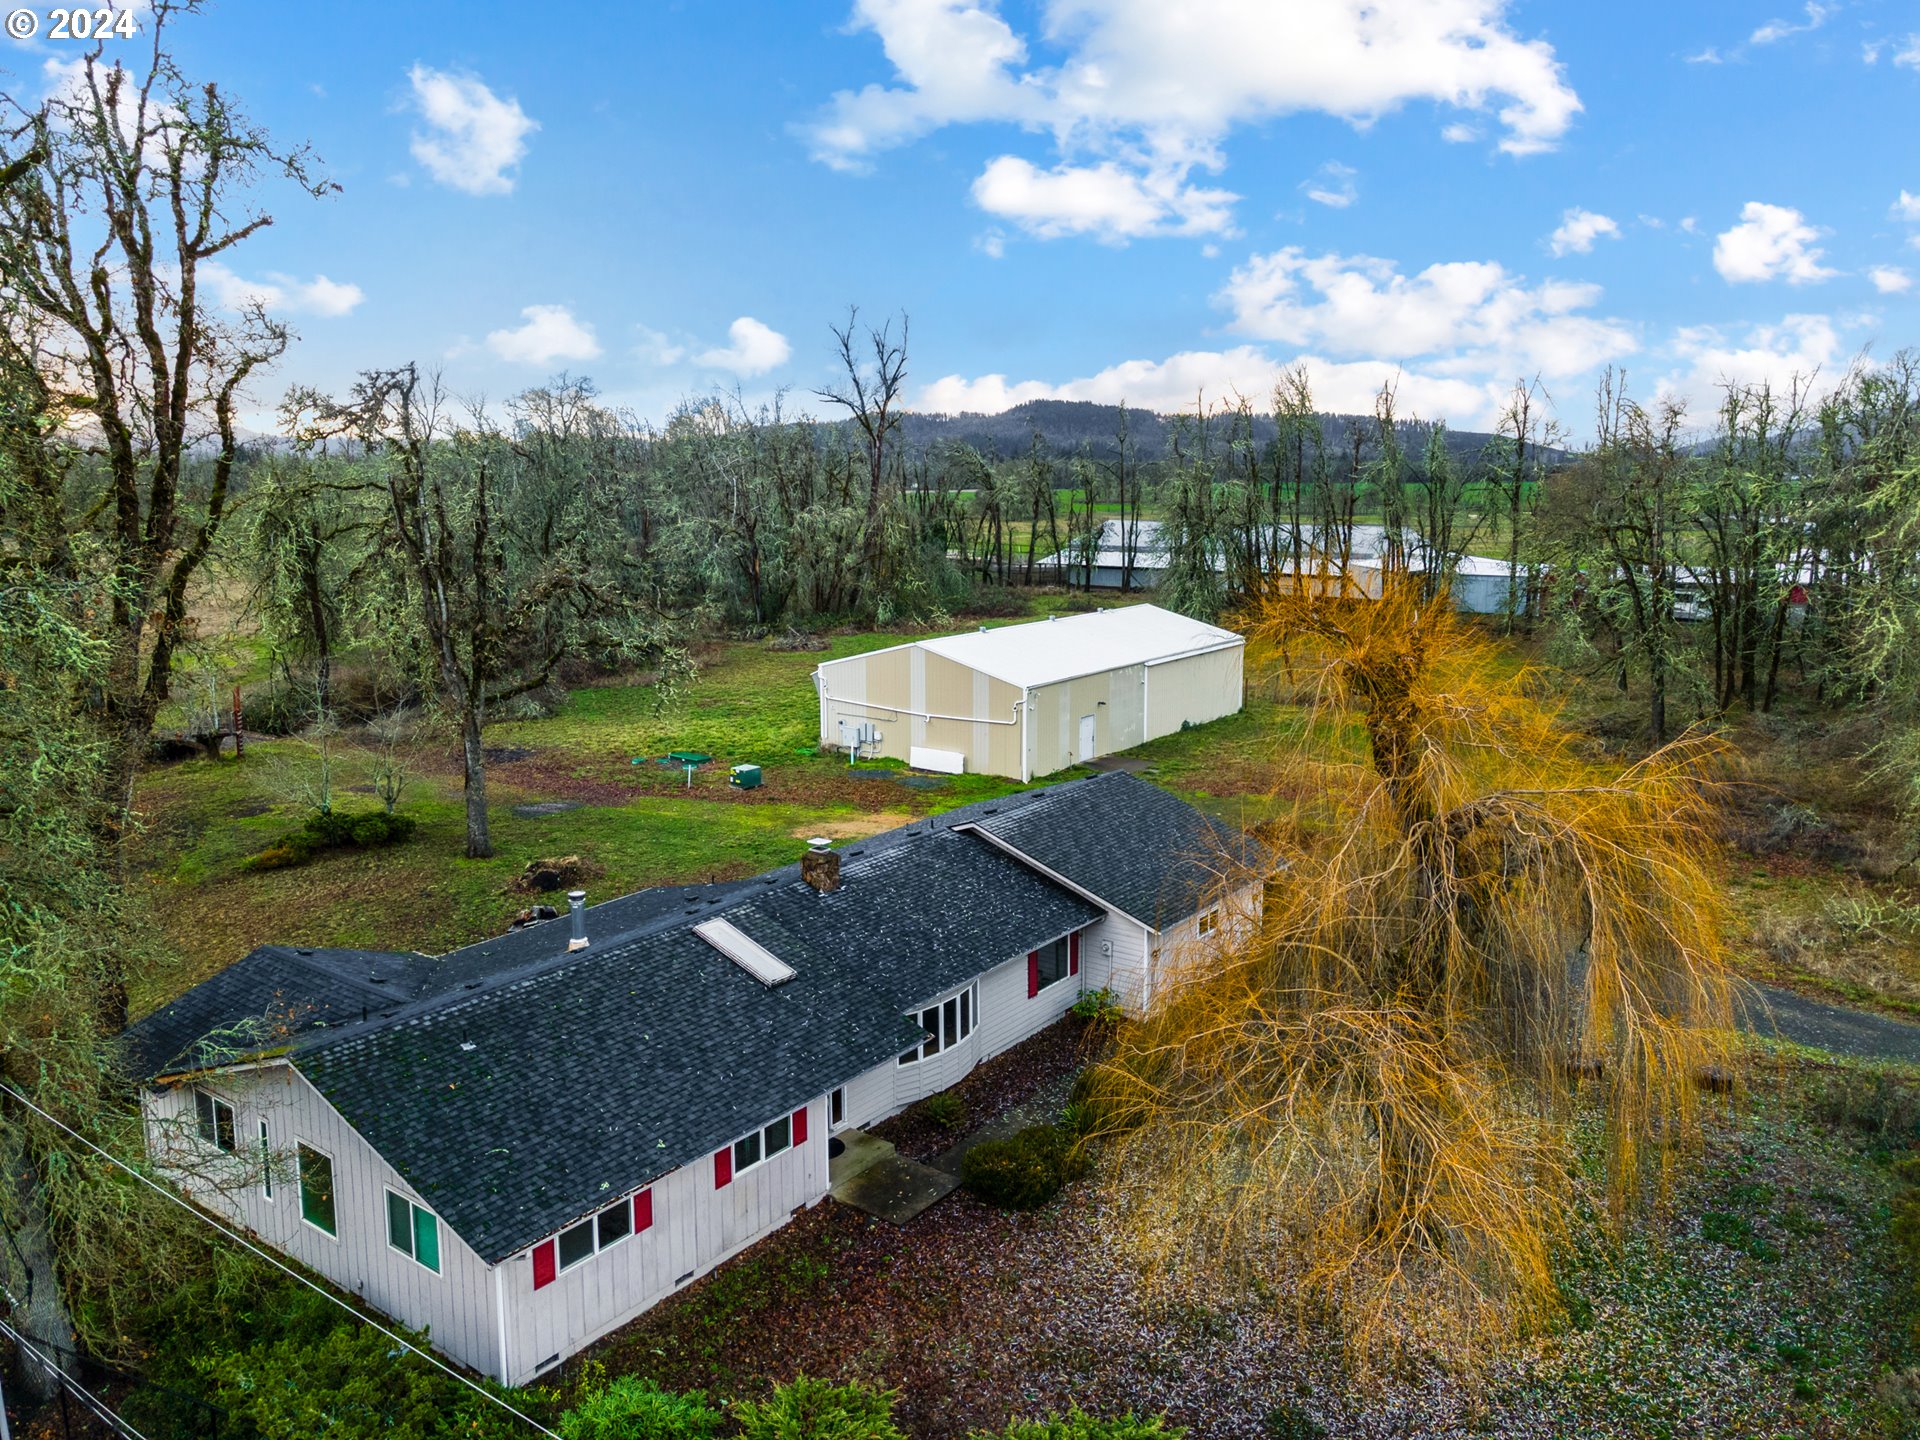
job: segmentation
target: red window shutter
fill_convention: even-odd
[[[536,1246],[532,1253],[533,1279],[533,1288],[537,1290],[552,1282],[556,1278],[557,1268],[556,1242],[550,1239]]]
[[[1039,977],[1039,959],[1037,950],[1029,953],[1028,960],[1028,992],[1029,998],[1037,997],[1040,988]]]
[[[1075,975],[1079,974],[1079,932],[1074,932],[1070,937],[1070,974]]]
[[[795,1147],[806,1143],[808,1136],[808,1108],[804,1106],[793,1112],[792,1120],[792,1142]]]
[[[726,1146],[715,1153],[714,1166],[714,1181],[716,1190],[730,1184],[732,1177],[732,1146]]]
[[[633,1230],[636,1234],[650,1228],[653,1222],[653,1211],[651,1190],[647,1189],[635,1195],[633,1202]]]

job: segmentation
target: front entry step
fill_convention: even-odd
[[[847,1128],[833,1133],[829,1142],[829,1182],[830,1188],[851,1180],[876,1163],[895,1155],[896,1149],[892,1143],[859,1129]]]
[[[855,1173],[833,1183],[829,1192],[835,1200],[902,1227],[958,1186],[958,1176],[899,1156],[886,1144],[887,1153],[876,1158]]]

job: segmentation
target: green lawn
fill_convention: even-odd
[[[243,760],[191,761],[151,770],[142,781],[139,891],[170,944],[170,953],[134,982],[133,1007],[143,1012],[268,941],[444,951],[498,932],[530,898],[507,888],[531,858],[577,853],[601,871],[588,887],[595,899],[651,885],[742,877],[794,859],[811,833],[847,839],[1021,787],[993,776],[909,777],[895,761],[849,766],[842,757],[817,755],[817,705],[811,675],[818,662],[904,642],[904,633],[835,636],[824,651],[783,651],[755,641],[708,647],[693,678],[666,697],[648,685],[618,683],[577,688],[552,717],[496,723],[487,729],[489,813],[495,856],[482,862],[465,860],[463,794],[453,746],[443,739],[422,748],[417,778],[399,808],[420,825],[412,842],[383,851],[331,853],[295,869],[259,872],[246,867],[248,858],[300,824],[311,804],[300,792],[319,765],[316,751],[299,740],[255,742]],[[1284,708],[1257,692],[1243,714],[1143,746],[1152,778],[1217,812],[1248,820],[1267,785],[1271,739]],[[350,811],[377,808],[365,785],[370,754],[344,742],[336,749],[335,808]],[[716,758],[692,778],[657,759],[675,750],[698,750]],[[764,786],[746,792],[727,785],[727,766],[741,761],[763,766]],[[1038,596],[1036,614],[1084,608],[1083,596]],[[555,801],[577,807],[539,817],[516,814],[516,806]]]

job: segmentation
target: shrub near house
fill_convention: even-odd
[[[304,864],[326,851],[344,849],[373,849],[403,842],[412,837],[418,825],[412,818],[379,811],[350,815],[325,810],[310,817],[301,828],[282,836],[247,862],[255,870],[281,869]]]

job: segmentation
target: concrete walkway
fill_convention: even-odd
[[[1072,1077],[1068,1076],[1047,1085],[1033,1096],[967,1135],[932,1160],[931,1165],[958,1177],[966,1153],[982,1141],[1009,1138],[1024,1128],[1057,1120],[1071,1092]]]
[[[1778,1038],[1852,1058],[1920,1063],[1920,1024],[1808,999],[1793,992],[1769,986],[1750,985],[1740,1005],[1739,1024],[1750,1033]]]
[[[874,1217],[903,1226],[958,1186],[958,1175],[899,1156],[893,1144],[858,1129],[840,1130],[833,1138],[846,1147],[829,1161],[830,1196]]]

